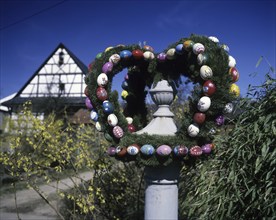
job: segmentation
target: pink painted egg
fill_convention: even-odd
[[[115,126],[113,129],[113,133],[116,138],[122,138],[124,134],[124,133],[123,129],[119,126]]]
[[[202,151],[201,147],[197,146],[193,146],[190,150],[190,155],[194,157],[196,157],[202,155],[203,152]]]
[[[156,151],[158,155],[164,157],[170,155],[170,154],[172,150],[170,146],[166,145],[160,145],[157,149]]]

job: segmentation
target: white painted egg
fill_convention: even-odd
[[[97,122],[98,120],[98,113],[96,111],[92,110],[90,113],[90,117],[93,121]]]
[[[133,156],[138,154],[140,149],[140,147],[136,144],[134,144],[127,147],[127,152],[129,155],[133,155]]]
[[[218,38],[214,36],[207,37],[210,39],[210,40],[216,43],[220,43],[219,42]]]
[[[170,60],[171,60],[175,58],[175,48],[170,48],[166,53],[166,58]]]
[[[98,131],[102,131],[102,126],[100,122],[96,122],[95,126]]]
[[[228,61],[229,61],[228,65],[231,69],[231,67],[235,67],[236,65],[236,61],[234,57],[230,56],[229,55]]]
[[[129,117],[126,117],[126,118],[128,124],[132,124],[133,122],[133,118]]]
[[[117,125],[118,121],[118,119],[116,115],[114,114],[110,114],[109,116],[108,114],[107,121],[109,125],[114,127],[115,126]]]
[[[229,114],[233,112],[234,107],[232,103],[227,103],[224,108],[223,111],[224,113]]]
[[[211,104],[211,99],[207,96],[203,96],[203,98],[202,96],[198,102],[197,107],[199,111],[204,112],[205,112],[210,108]]]
[[[199,54],[204,52],[205,50],[205,48],[203,44],[199,43],[195,43],[193,46],[193,50],[194,54],[198,55]]]
[[[189,126],[187,130],[190,137],[196,137],[198,135],[199,131],[199,127],[197,125],[193,124],[189,125]]]
[[[111,62],[115,65],[119,63],[121,58],[120,59],[120,55],[118,54],[114,54],[110,56],[109,61],[110,62]]]
[[[203,80],[206,80],[212,78],[213,74],[213,73],[212,69],[208,66],[207,65],[203,65],[200,69],[200,75]]]
[[[154,55],[153,52],[149,51],[147,51],[143,53],[143,55],[145,59],[146,60],[150,60],[154,59]]]
[[[103,86],[107,85],[108,81],[108,77],[107,74],[103,73],[101,73],[97,78],[97,82],[99,86]]]

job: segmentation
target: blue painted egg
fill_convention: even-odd
[[[120,57],[123,59],[128,59],[132,56],[132,52],[128,50],[124,50],[120,52]]]
[[[127,90],[128,90],[128,82],[127,81],[123,81],[122,86],[121,84],[122,89]]]
[[[145,156],[150,156],[154,154],[155,150],[153,146],[149,144],[146,144],[142,146],[141,149],[142,154],[147,155]]]
[[[156,151],[159,156],[163,156],[164,157],[170,155],[170,154],[172,150],[170,146],[166,145],[160,145],[157,149]]]
[[[109,114],[113,113],[114,109],[114,107],[112,103],[108,101],[104,101],[103,104],[102,103],[104,113]]]
[[[98,113],[96,111],[92,110],[90,114],[91,119],[95,122],[99,121],[98,120]]]
[[[186,146],[182,145],[179,145],[175,147],[174,150],[173,149],[175,155],[179,157],[185,156],[187,155],[189,150],[188,149]]]
[[[176,53],[181,55],[181,53],[182,55],[184,51],[183,50],[183,44],[178,44],[175,49],[175,51]]]

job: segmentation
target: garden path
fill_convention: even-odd
[[[16,210],[15,197],[14,193],[10,194],[5,194],[0,197],[0,220],[14,220],[18,219],[25,220],[55,220],[60,219],[56,213],[38,194],[35,190],[31,189],[24,189],[16,192],[17,209]],[[76,177],[66,178],[61,180],[57,183],[58,182],[53,182],[39,186],[40,191],[42,192],[54,207],[58,209],[61,204],[58,200],[56,195],[57,193],[57,189],[64,190],[72,188],[75,184],[79,184],[83,180],[88,180],[92,178],[93,174],[92,172],[85,172]]]

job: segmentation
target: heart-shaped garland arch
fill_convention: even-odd
[[[87,86],[85,90],[87,108],[91,110],[91,118],[95,123],[97,131],[104,132],[105,138],[112,143],[107,151],[109,155],[123,161],[135,161],[140,164],[151,166],[166,165],[176,160],[185,162],[200,156],[209,155],[214,150],[213,137],[216,127],[224,125],[224,115],[233,112],[233,102],[239,95],[239,88],[235,83],[239,77],[235,60],[229,53],[229,48],[224,44],[220,44],[216,37],[209,37],[192,35],[188,38],[184,38],[173,44],[160,54],[154,54],[152,47],[148,46],[132,45],[128,46],[120,45],[108,48],[104,52],[97,55],[95,60],[89,66],[89,72],[85,79]],[[189,101],[190,111],[183,120],[175,136],[166,136],[142,134],[136,135],[135,131],[142,129],[147,123],[147,110],[145,102],[146,93],[144,89],[164,79],[170,82],[179,82],[181,74],[195,84]],[[113,77],[124,69],[128,67],[128,72],[122,84],[123,91],[122,96],[126,101],[126,106],[122,112],[119,104],[117,91],[111,91]]]

